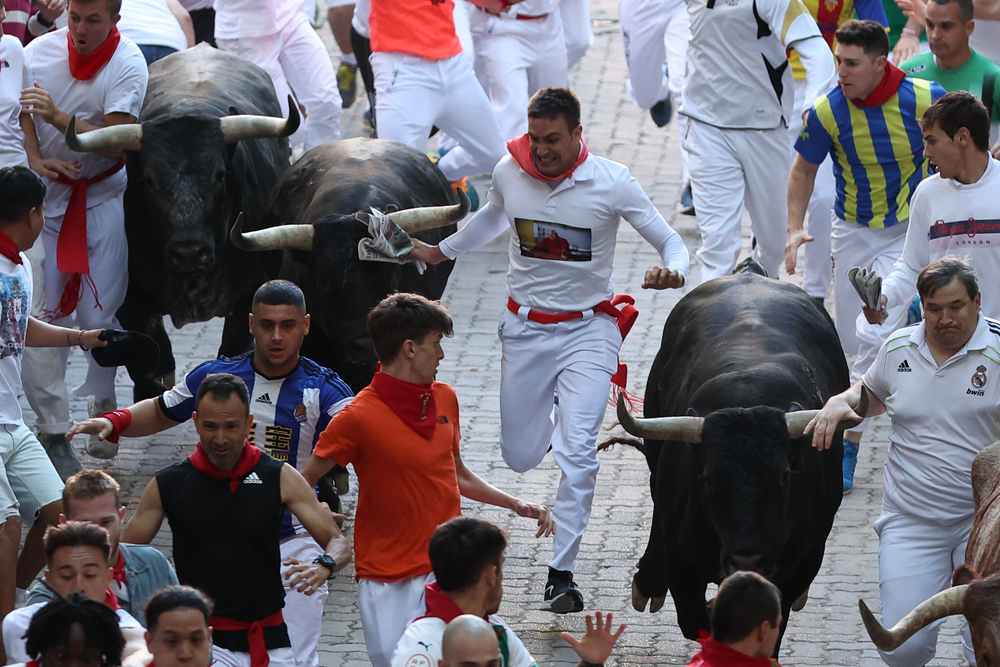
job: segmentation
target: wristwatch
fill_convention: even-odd
[[[330,574],[327,579],[329,580],[335,578],[336,574],[337,564],[334,558],[327,554],[324,554],[314,559],[313,563],[322,565],[330,570]]]

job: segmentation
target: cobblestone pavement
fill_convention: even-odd
[[[462,409],[463,457],[469,467],[500,488],[530,500],[552,504],[560,473],[550,457],[528,474],[515,474],[502,463],[498,442],[499,345],[495,329],[504,304],[505,239],[500,239],[459,261],[444,298],[455,318],[456,338],[445,342],[446,355],[437,378],[457,387]],[[636,451],[621,447],[603,454],[591,524],[584,540],[575,576],[586,597],[587,610],[611,611],[629,626],[611,659],[619,665],[686,664],[698,647],[680,635],[670,600],[658,614],[638,613],[631,608],[629,586],[638,559],[645,547],[652,514],[645,461]],[[881,417],[861,449],[854,492],[845,497],[827,546],[827,555],[804,610],[791,616],[782,651],[783,664],[882,665],[861,624],[857,606],[859,596],[877,608],[877,540],[872,528],[881,503],[881,468],[886,452],[888,422]],[[680,189],[681,168],[673,126],[657,130],[647,114],[630,104],[625,91],[626,70],[614,1],[591,0],[596,34],[594,45],[571,76],[583,104],[585,136],[593,153],[627,164],[665,216],[684,236],[692,253],[699,243],[694,218],[673,214]],[[505,569],[505,596],[500,611],[542,665],[577,663],[577,657],[559,635],[560,631],[584,632],[583,615],[558,616],[539,610],[551,551],[549,540],[535,540],[533,523],[506,512],[463,501],[463,511],[490,519],[512,531]],[[634,293],[642,315],[622,348],[621,359],[630,365],[630,390],[641,395],[666,315],[685,291],[653,292],[639,290],[643,272],[657,263],[655,252],[626,224],[621,228],[614,280],[618,290]],[[121,482],[130,514],[152,472],[191,453],[196,438],[193,427],[186,424],[154,437],[126,440],[114,461],[99,461],[82,454],[82,437],[76,443],[85,464],[105,468]],[[357,608],[352,567],[333,582],[324,617],[321,663],[324,667],[368,665]],[[180,373],[215,355],[221,335],[221,320],[187,327],[171,333]],[[936,664],[955,664],[962,660],[955,618],[943,627]],[[363,93],[345,116],[345,137],[362,134]],[[126,375],[120,372],[118,399],[123,406],[131,403],[131,385]],[[345,499],[348,533],[357,497],[352,475],[352,489]],[[82,355],[72,352],[70,379],[82,380]],[[169,553],[169,533],[165,528],[154,544]],[[74,416],[85,418],[85,401],[73,400]],[[606,426],[614,422],[613,410],[607,411]],[[695,264],[691,283],[696,284],[699,270]]]

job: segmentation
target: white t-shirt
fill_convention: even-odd
[[[910,301],[916,293],[916,281],[919,274],[930,262],[949,254],[967,258],[976,270],[982,290],[982,309],[985,316],[1000,319],[1000,296],[995,289],[1000,283],[1000,167],[1000,161],[990,158],[986,171],[977,182],[964,185],[953,179],[943,179],[938,173],[926,178],[917,186],[911,198],[909,223],[902,253],[883,282],[882,289],[890,308]]]
[[[792,116],[794,97],[793,75],[785,52],[796,42],[821,35],[816,21],[801,0],[687,0],[691,21],[691,32],[681,113],[708,124],[723,128],[746,129],[773,129]],[[830,78],[834,73],[829,48],[822,42],[829,58]]]
[[[23,349],[32,299],[32,269],[24,253],[19,253],[24,264],[18,265],[0,254],[0,336],[3,346],[0,351],[0,424],[23,424],[23,418],[18,398],[22,391],[21,373]]]
[[[885,404],[893,425],[889,435],[890,446],[883,470],[884,491],[883,508],[888,511],[909,514],[947,526],[973,517],[975,510],[972,492],[971,473],[972,462],[978,452],[995,441],[1000,427],[1000,323],[980,315],[976,330],[964,348],[938,367],[925,340],[925,322],[901,329],[889,336],[862,380],[864,385]]]
[[[168,7],[166,0],[122,0],[120,19],[117,26],[121,34],[127,37],[137,44],[168,47],[179,51],[187,48],[187,40],[179,23]]]
[[[266,36],[278,33],[293,19],[303,14],[302,0],[214,0],[213,7],[216,13],[215,20],[215,39],[235,39]]]
[[[357,0],[351,22],[353,28],[362,36],[366,38],[370,37],[369,17],[370,11],[370,0]]]
[[[90,80],[76,80],[70,73],[68,59],[67,29],[63,28],[35,39],[25,49],[25,55],[35,80],[49,92],[56,106],[61,110],[91,124],[104,126],[106,114],[119,112],[138,117],[146,91],[148,73],[145,59],[136,44],[123,35],[112,58]],[[63,135],[52,125],[36,117],[34,121],[42,157],[81,162],[83,169],[81,176],[91,178],[111,168],[116,162],[91,152],[80,153],[70,150]],[[126,169],[121,170],[88,188],[87,207],[91,208],[124,193],[127,182]],[[55,217],[64,214],[72,187],[46,178],[46,216]]]
[[[487,205],[472,218],[466,226],[440,244],[440,250],[450,258],[484,244],[509,228],[513,230],[509,247],[508,295],[519,305],[554,313],[576,312],[589,309],[615,295],[611,280],[619,222],[623,218],[657,249],[664,266],[686,276],[689,264],[689,255],[681,237],[666,223],[626,166],[591,154],[570,176],[554,187],[552,182],[540,181],[525,173],[511,156],[505,156],[495,168]]]
[[[8,663],[27,662],[29,657],[26,651],[26,642],[24,636],[35,613],[48,602],[41,602],[12,611],[3,619],[2,630],[4,646]],[[141,624],[132,616],[121,608],[116,611],[120,628],[142,628]]]
[[[413,621],[407,626],[394,651],[391,662],[391,667],[436,667],[442,656],[441,646],[444,632],[447,625],[443,619],[435,617],[425,617]],[[502,656],[507,659],[501,663],[501,667],[534,667],[537,663],[522,642],[499,616],[489,615],[486,620],[497,630]]]
[[[22,108],[19,101],[21,90],[32,85],[31,72],[25,60],[23,47],[18,39],[11,35],[3,35],[0,39],[0,101],[0,167],[19,165],[27,166],[27,158],[24,147],[24,138],[20,125],[19,118]]]

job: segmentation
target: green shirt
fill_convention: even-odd
[[[908,77],[935,81],[947,91],[966,91],[982,99],[985,82],[991,78],[993,82],[992,105],[987,104],[993,124],[1000,121],[1000,66],[983,56],[973,51],[971,57],[961,67],[950,70],[943,70],[938,66],[934,55],[930,52],[918,55],[904,62],[901,67]]]

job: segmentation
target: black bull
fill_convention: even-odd
[[[654,510],[649,542],[633,581],[633,605],[641,612],[652,597],[655,612],[670,590],[681,630],[691,640],[710,628],[705,599],[707,585],[737,570],[755,570],[776,583],[782,594],[782,634],[793,602],[805,595],[821,564],[826,541],[842,496],[842,446],[836,436],[832,448],[819,453],[801,433],[805,423],[830,396],[848,388],[849,373],[836,331],[827,313],[800,288],[746,272],[710,281],[685,296],[672,311],[664,327],[661,346],[649,375],[645,399],[645,420],[633,420],[620,408],[623,425],[633,434],[644,436]],[[658,423],[647,420],[670,415],[688,416]]]
[[[455,222],[469,210],[467,197],[456,205],[457,199],[443,173],[420,151],[395,141],[358,138],[315,147],[287,171],[272,191],[263,226],[271,228],[257,234],[241,234],[234,228],[233,241],[247,250],[284,251],[281,275],[303,288],[312,318],[312,327],[303,344],[303,355],[337,371],[356,391],[368,384],[374,372],[376,359],[366,325],[367,314],[385,296],[398,291],[419,293],[436,300],[442,295],[453,266],[452,260],[428,267],[421,276],[413,265],[359,260],[358,241],[368,236],[368,226],[355,215],[373,208],[406,217],[410,224],[419,217],[415,237],[434,244],[456,230]]]

